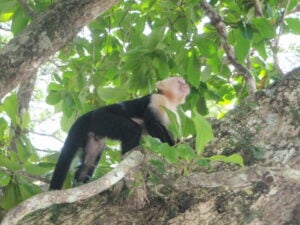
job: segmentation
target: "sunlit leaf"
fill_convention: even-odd
[[[0,14],[0,22],[6,22],[10,20],[11,20],[11,19],[13,15],[13,13],[11,12],[7,13]]]

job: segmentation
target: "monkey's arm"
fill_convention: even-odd
[[[147,131],[151,136],[158,138],[163,142],[167,143],[171,146],[175,145],[175,141],[170,131],[167,130],[167,129],[162,123],[158,115],[151,110],[152,109],[147,109],[144,116],[144,124]]]

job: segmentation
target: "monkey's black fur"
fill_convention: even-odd
[[[121,141],[122,155],[133,148],[139,145],[142,133],[142,126],[130,118],[137,118],[143,120],[144,126],[146,130],[151,136],[159,138],[162,142],[166,142],[170,145],[174,145],[175,143],[172,136],[163,124],[159,115],[149,106],[151,102],[151,95],[148,95],[141,98],[122,102],[123,103],[109,105],[87,113],[77,119],[71,128],[63,147],[50,184],[50,189],[61,189],[71,163],[78,149],[83,148],[86,155],[91,154],[94,158],[92,165],[85,165],[83,160],[82,164],[77,171],[75,175],[75,180],[82,182],[86,182],[90,176],[92,176],[94,169],[100,159],[104,146],[104,139],[107,138],[119,140]],[[99,148],[96,154],[93,148],[90,154],[88,151],[87,146],[89,141],[91,146]]]

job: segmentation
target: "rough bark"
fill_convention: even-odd
[[[97,17],[117,2],[117,0],[59,0],[47,11],[41,15],[34,18],[30,25],[21,33],[10,41],[0,52],[0,99],[4,97],[4,95],[17,86],[22,79],[27,79],[42,64],[47,60],[56,52],[63,47],[77,34],[79,30]]]
[[[217,153],[228,154],[239,152],[244,156],[246,167],[242,168],[222,163],[214,163],[211,171],[200,167],[186,176],[181,176],[178,168],[171,166],[167,174],[161,174],[161,184],[155,184],[144,176],[138,185],[131,182],[129,190],[119,183],[111,189],[93,197],[76,203],[55,205],[35,212],[22,220],[19,224],[106,224],[114,225],[133,224],[167,224],[178,225],[207,224],[222,225],[226,224],[235,225],[247,224],[256,225],[291,225],[300,223],[300,197],[300,142],[299,138],[300,84],[299,76],[295,78],[291,76],[273,85],[270,89],[262,91],[256,94],[254,102],[247,101],[239,107],[232,111],[223,119],[214,124],[215,134],[215,140],[206,148],[206,154],[209,155]],[[141,180],[141,175],[148,173],[140,169],[135,172],[138,176],[130,174],[131,178]],[[150,168],[146,159],[143,167],[149,172]],[[137,199],[145,204],[136,204]],[[141,187],[144,191],[141,199]]]

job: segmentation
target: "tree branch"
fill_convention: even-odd
[[[262,17],[263,15],[262,7],[261,4],[260,0],[253,0],[254,7],[256,16]]]
[[[5,47],[1,49],[0,56],[0,99],[2,99],[7,93],[18,85],[21,80],[29,77],[39,66],[45,62],[57,51],[62,48],[78,33],[81,28],[89,23],[105,11],[114,5],[119,0],[105,0],[101,1],[95,0],[58,0],[53,6],[44,13],[33,19],[30,25],[25,28],[20,34],[12,39]]]
[[[35,11],[34,11],[28,3],[27,0],[18,0],[19,4],[23,7],[27,14],[30,18],[34,18],[36,15]]]
[[[201,187],[210,188],[220,187],[225,186],[234,189],[243,189],[252,186],[252,183],[255,182],[261,181],[267,184],[267,185],[271,185],[276,180],[280,178],[284,178],[288,180],[293,180],[297,182],[300,180],[300,171],[295,169],[278,167],[279,168],[271,167],[254,166],[231,172],[226,171],[211,173],[200,173],[192,174],[189,176],[179,178],[175,183],[174,186],[176,190],[185,191],[192,189]]]
[[[256,91],[256,84],[254,76],[251,73],[245,66],[239,63],[236,59],[233,47],[228,44],[227,39],[227,33],[225,25],[219,15],[213,8],[206,0],[202,0],[200,4],[201,7],[209,18],[210,18],[211,22],[211,23],[216,29],[220,37],[221,43],[227,55],[227,57],[229,61],[235,68],[244,78],[247,84],[248,90],[251,96],[253,96]]]
[[[144,161],[144,155],[139,151],[131,151],[127,156],[118,166],[108,173],[99,179],[94,181],[78,187],[65,190],[56,191],[52,191],[36,195],[26,200],[13,209],[8,212],[2,221],[1,225],[14,225],[26,215],[36,210],[48,207],[54,204],[70,203],[86,199],[102,192],[106,190],[110,187],[115,184],[122,179],[133,169],[139,165]]]

